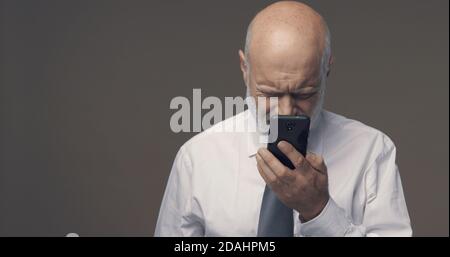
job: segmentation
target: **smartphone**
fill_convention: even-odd
[[[276,145],[281,141],[286,141],[290,143],[298,151],[304,156],[306,155],[309,131],[310,123],[310,117],[303,115],[296,116],[286,115],[276,115],[270,118],[270,124],[269,137],[270,141],[267,147],[270,152],[282,163],[289,168],[294,169],[294,166],[287,156],[282,153]],[[277,130],[277,133],[273,132]]]

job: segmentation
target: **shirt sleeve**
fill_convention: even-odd
[[[178,237],[185,236],[204,236],[204,229],[202,215],[197,203],[193,196],[192,184],[193,178],[192,169],[192,165],[185,148],[182,147],[177,154],[171,170],[161,205],[155,230],[154,236]]]
[[[320,214],[312,220],[301,224],[300,234],[304,236],[354,236],[358,237],[367,236],[411,236],[412,232],[410,221],[404,196],[399,173],[398,168],[395,162],[396,154],[396,149],[392,142],[385,136],[383,151],[379,154],[366,171],[364,180],[366,197],[363,220],[362,224],[355,224],[343,208],[339,207],[337,203],[331,198]]]

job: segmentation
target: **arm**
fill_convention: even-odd
[[[366,204],[364,213],[363,224],[356,225],[349,219],[344,210],[337,205],[331,198],[321,213],[315,218],[303,224],[301,232],[303,235],[320,236],[411,236],[412,232],[398,169],[395,161],[396,155],[396,151],[395,147],[389,139],[385,138],[386,143],[383,151],[368,168],[365,173]]]
[[[204,231],[202,215],[197,203],[192,196],[192,165],[185,149],[182,147],[176,156],[168,181],[160,209],[155,231],[155,236],[204,236]]]

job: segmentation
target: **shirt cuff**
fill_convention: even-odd
[[[300,234],[304,236],[332,237],[344,236],[346,231],[351,227],[351,223],[346,217],[345,211],[337,205],[330,196],[328,203],[319,215],[313,219],[304,223],[301,223],[300,230]]]

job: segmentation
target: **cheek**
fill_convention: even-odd
[[[273,102],[272,104],[270,101],[270,98],[268,97],[255,97],[256,101],[256,105],[259,109],[261,107],[267,113],[269,113],[271,109],[273,109],[275,107]]]
[[[277,108],[277,102],[271,102],[270,98],[268,97],[267,96],[265,102],[266,106],[265,104],[265,110],[267,114],[268,112],[269,114],[270,110],[274,110],[274,108]]]

